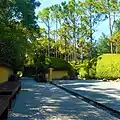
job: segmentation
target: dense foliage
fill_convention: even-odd
[[[30,33],[37,27],[36,20],[35,12],[34,11],[37,6],[39,6],[39,3],[34,1],[35,0],[1,0],[0,3],[0,63],[8,64],[15,68],[18,68],[23,66],[24,65],[25,55],[29,44],[28,39],[32,39],[33,35]]]
[[[115,79],[120,77],[120,54],[105,54],[100,56],[99,56],[96,68],[96,77],[99,78],[104,78]]]

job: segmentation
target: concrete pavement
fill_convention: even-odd
[[[70,80],[64,81],[60,80],[62,81],[52,81],[66,88],[75,92],[88,98],[96,101],[105,105],[114,109],[118,111],[120,111],[120,82],[104,82],[100,80],[101,81],[97,80]]]

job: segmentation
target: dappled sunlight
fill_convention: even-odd
[[[65,97],[60,97],[60,99],[65,100],[70,99],[71,98],[67,96]]]
[[[62,102],[62,100],[53,99],[49,99],[48,102],[54,103],[55,102]]]
[[[113,90],[108,90],[112,92],[108,93],[109,92],[105,93],[105,91],[98,90],[92,89],[81,87],[78,88],[73,88],[73,90],[81,90],[93,92],[99,92],[111,97],[115,97],[116,99],[120,99],[120,96],[119,95],[115,95]]]
[[[39,116],[38,119],[39,120],[41,120],[40,117],[41,119],[40,115],[42,115],[38,112],[35,113],[30,115],[29,115],[18,113],[12,113],[10,118],[8,119],[10,120],[14,120],[12,119],[17,120],[15,119],[22,120],[29,120],[33,119],[36,120],[35,116]]]
[[[57,88],[51,88],[51,91],[55,91],[59,89],[60,88],[55,87]]]
[[[33,93],[36,95],[40,95],[42,93]]]
[[[12,113],[11,116],[14,117],[21,117],[28,118],[30,116],[28,115],[23,114],[19,113]]]
[[[87,83],[83,83],[79,82],[81,83],[78,82],[76,83],[69,83],[71,84],[67,83],[64,84],[64,83],[61,85],[69,85],[67,86],[72,85],[74,86],[75,85],[90,85],[94,86],[96,84],[89,83],[85,82]]]
[[[73,116],[69,115],[68,116],[62,115],[57,115],[55,116],[51,116],[46,118],[46,120],[73,120]]]
[[[47,111],[52,112],[57,111],[55,110],[60,108],[58,106],[43,106],[41,107]]]
[[[35,84],[34,87],[38,87],[45,88],[45,86],[40,84]]]
[[[9,116],[9,120],[18,120],[16,119],[23,120],[86,120],[93,120],[91,119],[103,120],[105,117],[105,120],[117,120],[117,119],[105,112],[101,110],[96,108],[85,102],[80,99],[76,98],[75,96],[71,95],[64,91],[50,84],[43,83],[39,83],[39,85],[37,85],[38,83],[32,81],[31,84],[31,85],[27,83],[29,81],[23,81],[24,85],[23,84],[22,90],[18,96],[16,103],[14,107]]]
[[[31,88],[27,89],[21,89],[21,91],[34,91],[34,89],[29,89]]]

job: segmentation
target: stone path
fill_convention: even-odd
[[[9,119],[7,120],[119,120],[106,112],[94,107],[87,103],[79,99],[72,96],[66,92],[48,83],[37,83],[32,79],[24,78],[22,81],[22,89],[20,93],[17,97],[15,104],[12,110],[9,114]]]

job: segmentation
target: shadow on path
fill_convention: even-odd
[[[116,110],[120,111],[120,83],[110,82],[105,82],[94,80],[69,80],[67,81],[55,81],[55,83],[59,84],[59,85],[64,87],[77,93],[91,99],[103,104]]]

